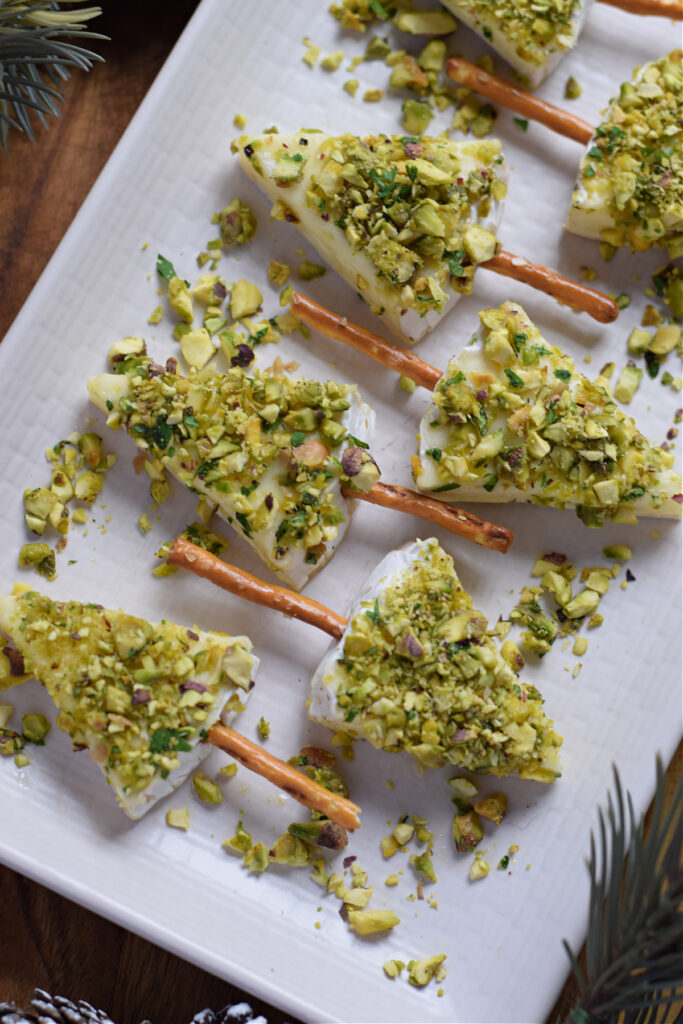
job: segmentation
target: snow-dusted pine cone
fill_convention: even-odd
[[[253,1016],[252,1008],[246,1002],[233,1005],[229,1005],[217,1012],[210,1009],[205,1009],[196,1014],[189,1024],[267,1024],[267,1020],[262,1016]]]
[[[88,1003],[82,1000],[77,1003],[60,996],[52,996],[43,990],[35,989],[31,1003],[32,1011],[25,1012],[14,1004],[0,1003],[0,1024],[115,1024],[105,1012],[94,1008]],[[252,1009],[246,1002],[230,1005],[217,1012],[207,1008],[197,1013],[189,1024],[267,1024],[267,1020],[262,1016],[254,1016]],[[139,1024],[151,1024],[148,1020]]]

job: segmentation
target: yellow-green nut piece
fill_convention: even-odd
[[[230,247],[236,244],[245,244],[253,238],[257,227],[257,220],[250,207],[237,198],[226,207],[214,218],[220,224],[221,239],[225,247]]]
[[[268,272],[269,281],[276,286],[282,287],[286,284],[291,272],[290,265],[274,260],[269,263]]]
[[[128,336],[114,343],[109,350],[108,357],[109,361],[113,364],[120,362],[131,356],[140,356],[144,355],[146,351],[146,347],[144,339],[138,337]]]
[[[406,823],[402,823],[393,828],[393,835],[399,845],[403,846],[409,842],[413,837],[415,829],[414,825]]]
[[[399,385],[402,390],[406,392],[411,394],[415,392],[417,385],[415,381],[408,377],[403,374],[401,374],[399,378]]]
[[[14,762],[17,768],[23,768],[31,764],[30,759],[26,754],[22,753],[17,753],[14,757]]]
[[[564,94],[566,99],[576,99],[580,97],[583,91],[582,87],[574,77],[570,76],[566,81]]]
[[[256,285],[243,279],[239,279],[234,286],[230,295],[230,312],[233,319],[236,320],[256,313],[263,301],[262,294]]]
[[[0,755],[7,756],[12,756],[23,749],[25,745],[25,741],[21,734],[9,729],[4,728],[0,728]]]
[[[43,745],[50,730],[51,726],[47,719],[42,714],[36,713],[29,713],[22,716],[22,734],[27,741],[39,745]]]
[[[301,280],[309,281],[322,276],[326,273],[326,268],[307,259],[303,259],[298,269],[298,275]]]
[[[55,494],[59,502],[64,503],[68,502],[73,496],[73,487],[71,481],[64,471],[60,468],[56,468],[53,472],[50,486],[50,490]]]
[[[395,18],[395,25],[401,31],[416,35],[444,35],[453,32],[457,27],[457,22],[454,16],[447,11],[437,10],[424,11],[420,10],[401,11]]]
[[[405,962],[398,960],[389,960],[383,964],[383,969],[387,977],[394,979],[394,978],[398,977],[401,972],[406,966]]]
[[[344,58],[344,50],[338,50],[331,54],[330,54],[323,58],[320,65],[322,69],[329,72],[336,71],[339,67]]]
[[[157,504],[161,504],[167,500],[170,495],[171,491],[170,485],[167,480],[153,480],[150,484],[150,494],[152,498]]]
[[[448,784],[453,790],[457,796],[466,801],[478,793],[477,787],[469,780],[462,776],[457,776],[448,780]]]
[[[409,974],[408,979],[410,984],[419,987],[427,985],[430,980],[436,976],[441,966],[447,957],[446,954],[440,954],[414,961],[409,962]]]
[[[196,794],[202,802],[212,804],[218,804],[223,802],[223,795],[218,785],[210,780],[203,772],[199,771],[193,776],[193,784]]]
[[[479,800],[474,806],[474,810],[482,817],[496,825],[500,825],[505,815],[507,808],[507,797],[505,793],[501,792],[497,792],[488,795]]]
[[[600,595],[594,590],[586,589],[574,597],[564,608],[564,614],[570,619],[579,618],[596,611],[598,607],[600,599]]]
[[[425,103],[410,99],[406,99],[402,104],[403,122],[403,127],[406,132],[410,134],[422,134],[428,127],[434,115],[429,106]]]
[[[353,97],[356,93],[358,89],[359,85],[359,79],[350,79],[343,84],[343,88],[347,93]]]
[[[250,873],[261,873],[267,869],[270,863],[269,850],[267,846],[262,842],[257,842],[243,858],[243,863],[248,869]]]
[[[370,935],[390,930],[400,923],[399,917],[392,910],[349,910],[348,915],[348,922],[351,929],[359,935]]]
[[[501,646],[500,652],[503,659],[510,667],[517,675],[521,671],[525,664],[525,659],[518,647],[512,640],[505,640]]]
[[[77,476],[74,486],[74,497],[78,499],[89,503],[93,503],[100,492],[104,482],[104,478],[102,474],[91,470],[85,470]]]
[[[422,854],[416,855],[411,855],[410,859],[410,863],[413,868],[431,882],[437,882],[437,878],[434,867],[430,850],[425,850]]]
[[[241,820],[237,824],[235,835],[223,841],[223,847],[238,853],[245,854],[251,850],[253,843],[250,833],[245,829]]]
[[[103,452],[102,449],[102,438],[97,434],[93,432],[87,432],[79,436],[78,444],[78,448],[87,464],[93,469],[97,468],[101,461]]]
[[[193,311],[192,298],[187,284],[181,279],[176,276],[169,281],[169,301],[173,309],[183,320],[189,324],[193,323]]]
[[[491,232],[477,225],[473,224],[467,227],[463,234],[463,245],[467,253],[470,257],[473,263],[482,263],[492,259],[496,252],[497,242],[496,236]]]
[[[166,814],[166,822],[168,826],[186,831],[190,826],[188,807],[181,808],[169,809]]]
[[[280,836],[274,843],[269,852],[270,860],[274,862],[288,865],[294,867],[302,867],[307,866],[311,863],[313,852],[310,846],[302,839],[288,832]]]
[[[445,60],[446,52],[446,43],[442,40],[434,39],[427,43],[420,53],[417,58],[417,62],[421,70],[439,72],[442,68]]]
[[[452,833],[456,848],[460,852],[468,852],[476,847],[483,837],[483,830],[479,814],[475,810],[454,815],[452,826]]]
[[[490,865],[482,856],[477,854],[471,866],[470,865],[469,877],[471,881],[475,881],[487,876],[490,870]]]
[[[649,346],[649,351],[660,356],[666,355],[674,349],[681,341],[681,328],[676,324],[670,324],[666,325],[660,325],[657,329],[654,336]]]
[[[0,729],[4,729],[9,721],[14,711],[14,707],[10,705],[4,705],[0,704]]]
[[[31,568],[48,579],[54,579],[56,574],[55,571],[55,554],[48,544],[44,543],[27,544],[22,546],[19,553],[19,565],[23,568]]]
[[[203,369],[215,354],[216,350],[207,328],[203,327],[186,332],[180,340],[180,347],[185,362],[190,366],[198,370]]]
[[[640,385],[643,374],[643,370],[635,366],[628,365],[622,369],[613,391],[614,397],[619,401],[625,404],[630,403]]]
[[[393,835],[382,837],[380,844],[383,856],[387,859],[394,855],[399,850],[399,845]]]
[[[621,561],[628,561],[632,556],[632,550],[629,546],[621,544],[610,545],[603,548],[602,553],[606,558]]]
[[[642,355],[649,350],[650,344],[653,338],[653,334],[649,331],[645,330],[641,328],[635,327],[630,332],[627,343],[627,347],[630,354],[637,355]]]

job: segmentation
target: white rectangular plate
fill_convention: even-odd
[[[452,848],[449,771],[422,773],[408,760],[361,747],[343,770],[363,811],[363,827],[347,848],[369,872],[374,906],[395,908],[402,920],[393,933],[367,942],[352,935],[337,914],[338,902],[299,871],[275,868],[256,878],[220,848],[241,816],[255,838],[271,842],[302,810],[241,769],[217,808],[200,805],[188,784],[136,825],[126,821],[87,755],[76,757],[57,729],[24,771],[7,759],[0,767],[4,862],[308,1021],[537,1021],[546,1017],[569,969],[561,939],[579,944],[586,925],[588,833],[616,762],[640,812],[653,790],[655,751],[668,761],[678,741],[680,716],[680,528],[664,521],[589,531],[569,512],[489,505],[481,512],[515,529],[516,541],[506,558],[439,532],[476,604],[493,619],[509,611],[539,552],[560,549],[579,566],[601,564],[604,543],[631,543],[635,580],[624,593],[615,582],[602,604],[606,624],[592,632],[581,675],[571,678],[576,659],[561,644],[524,675],[539,685],[564,740],[564,775],[552,786],[482,780],[481,790],[506,789],[510,812],[499,830],[489,829],[483,848],[493,868],[512,843],[520,846],[508,869],[469,883],[470,859]],[[308,742],[329,744],[329,734],[305,719],[306,685],[328,641],[310,628],[230,597],[181,572],[164,581],[150,576],[156,548],[194,518],[194,500],[176,485],[171,499],[152,515],[154,530],[143,538],[135,522],[149,506],[146,477],[134,475],[130,440],[108,431],[87,403],[85,379],[104,369],[108,346],[125,334],[146,335],[154,357],[177,354],[169,317],[153,328],[146,321],[157,303],[156,252],[173,259],[182,277],[197,277],[196,255],[216,233],[210,215],[238,195],[254,207],[260,224],[254,242],[225,256],[219,269],[229,281],[243,276],[261,284],[266,316],[279,312],[277,292],[266,281],[267,262],[276,258],[298,266],[297,248],[316,258],[290,225],[269,221],[269,204],[242,178],[229,151],[235,113],[246,114],[249,129],[400,130],[400,98],[388,94],[379,105],[361,102],[364,89],[387,83],[383,64],[363,64],[353,73],[362,82],[355,101],[340,88],[352,72],[311,70],[301,61],[304,34],[324,49],[358,54],[366,42],[338,31],[322,0],[286,3],[203,1],[0,349],[2,479],[0,486],[2,588],[17,579],[16,554],[25,537],[20,493],[49,479],[44,449],[91,419],[119,456],[85,533],[73,526],[49,594],[124,607],[133,613],[250,634],[262,659],[259,684],[239,726],[251,738],[261,714],[273,724],[268,749],[287,758]],[[478,309],[511,298],[521,302],[551,342],[562,344],[581,363],[590,353],[593,372],[610,359],[624,366],[628,330],[640,321],[648,277],[663,257],[622,252],[605,265],[593,243],[563,235],[561,227],[581,149],[533,124],[523,133],[503,111],[497,120],[513,175],[501,236],[507,248],[577,276],[581,265],[593,266],[604,291],[632,293],[634,302],[606,329],[525,288],[480,271],[474,290],[418,351],[442,367],[476,328]],[[394,375],[323,338],[292,335],[261,351],[261,360],[296,359],[307,374],[357,380],[379,417],[377,452],[385,480],[410,485],[408,458],[427,395],[400,391]],[[671,38],[668,22],[630,16],[598,4],[590,15],[579,46],[540,92],[559,103],[570,72],[585,90],[571,108],[592,121],[634,65],[664,53]],[[308,589],[341,613],[371,567],[391,548],[431,530],[405,517],[362,505],[337,556]],[[404,813],[428,815],[435,834],[436,908],[411,899],[417,881],[404,853],[384,862],[379,840]],[[629,409],[654,441],[663,441],[681,398],[647,377]],[[382,962],[447,953],[443,996],[384,977]],[[371,327],[368,309],[331,272],[306,288],[307,293]],[[32,682],[7,694],[18,710],[52,710],[39,686]],[[244,543],[232,536],[226,558],[267,576]],[[191,830],[181,834],[163,823],[168,807],[190,806]],[[459,29],[453,45],[474,57],[482,48],[466,29]],[[401,871],[396,889],[383,884],[393,871]],[[225,760],[214,752],[209,771]],[[448,114],[432,123],[441,132]]]

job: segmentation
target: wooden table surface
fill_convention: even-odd
[[[46,133],[38,126],[36,143],[13,133],[8,154],[0,154],[0,339],[6,333],[196,6],[197,0],[150,0],[136,4],[108,4],[95,26],[112,40],[95,44],[107,61],[89,74],[76,73],[67,85],[63,117]],[[7,868],[0,866],[0,904],[3,924],[0,934],[0,1000],[13,1000],[26,1007],[35,985],[76,999],[81,998],[105,1010],[117,1024],[136,1024],[146,1017],[155,1024],[187,1024],[196,1011],[208,1005],[214,1009],[245,998],[273,1024],[292,1018],[88,911]],[[577,995],[570,978],[548,1022],[565,1018]],[[667,775],[671,789],[682,771],[683,746],[679,748]]]

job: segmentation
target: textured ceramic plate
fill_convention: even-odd
[[[220,848],[241,817],[256,838],[271,842],[301,810],[243,770],[225,786],[225,803],[212,809],[197,802],[187,785],[135,825],[124,818],[95,767],[55,730],[24,771],[8,760],[1,765],[2,855],[6,863],[308,1021],[531,1021],[545,1018],[568,972],[562,937],[580,943],[586,923],[588,834],[616,761],[640,811],[653,790],[655,751],[670,759],[678,739],[680,715],[680,550],[677,524],[650,522],[589,532],[570,512],[488,506],[488,514],[516,530],[516,543],[505,558],[439,533],[475,601],[492,619],[508,613],[539,552],[560,549],[579,566],[600,564],[605,543],[631,543],[635,581],[624,592],[616,581],[603,601],[604,626],[592,632],[582,671],[572,678],[577,659],[560,645],[524,674],[540,687],[563,738],[563,776],[553,785],[481,782],[482,792],[504,787],[511,808],[503,825],[482,844],[493,869],[487,880],[469,883],[470,858],[453,851],[447,771],[421,774],[409,760],[358,747],[355,761],[343,764],[353,798],[363,805],[363,827],[348,845],[375,887],[373,906],[395,908],[402,922],[390,935],[363,942],[338,917],[338,904],[301,871],[273,869],[257,879]],[[269,206],[241,176],[229,151],[235,113],[246,114],[249,129],[317,127],[337,131],[400,131],[399,98],[363,104],[364,88],[385,84],[387,69],[379,63],[358,66],[361,85],[355,101],[342,90],[348,60],[365,42],[339,34],[322,0],[281,3],[204,0],[0,349],[2,477],[0,495],[2,587],[11,587],[24,534],[20,493],[49,479],[43,449],[92,419],[119,457],[85,532],[73,527],[50,594],[92,600],[138,613],[250,634],[262,659],[260,681],[239,727],[253,738],[261,714],[273,723],[269,749],[287,758],[307,742],[329,743],[329,735],[305,719],[306,685],[327,643],[309,627],[243,603],[181,573],[162,581],[150,575],[156,548],[194,518],[194,501],[178,487],[153,517],[154,530],[143,538],[135,522],[149,507],[148,484],[134,473],[129,440],[108,430],[87,404],[85,379],[104,368],[108,347],[124,334],[144,334],[157,359],[177,352],[169,317],[152,328],[146,320],[160,301],[153,262],[160,251],[189,279],[197,275],[196,255],[215,232],[210,216],[238,194],[253,205],[260,223],[254,242],[223,259],[220,270],[229,281],[242,276],[261,284],[267,316],[279,311],[278,294],[266,281],[267,262],[274,258],[298,265],[297,248],[313,256],[291,226],[268,220]],[[650,275],[662,258],[621,253],[605,265],[594,244],[561,234],[580,148],[531,124],[525,134],[502,112],[498,124],[513,174],[501,235],[506,247],[577,276],[581,265],[594,267],[603,290],[631,292],[634,302],[609,329],[528,290],[480,271],[473,296],[461,303],[418,351],[441,366],[476,327],[478,308],[510,298],[522,303],[547,337],[596,371],[608,359],[625,364],[627,333],[640,320]],[[262,362],[293,358],[310,374],[358,381],[377,412],[379,460],[386,480],[410,484],[408,457],[427,394],[405,395],[393,375],[323,338],[292,335],[261,351]],[[591,121],[635,64],[663,53],[672,39],[668,23],[632,17],[597,4],[577,48],[540,92],[559,103],[570,72],[585,90],[571,108]],[[359,508],[344,545],[307,591],[341,612],[369,570],[389,549],[428,531],[419,522],[366,506]],[[427,815],[435,835],[436,885],[425,887],[439,909],[414,899],[416,878],[404,854],[383,862],[378,843],[403,814]],[[647,377],[630,408],[656,443],[664,440],[680,398]],[[439,953],[449,955],[442,995],[385,978],[381,964]],[[314,297],[371,327],[371,313],[331,272],[306,288]],[[343,47],[348,58],[335,74],[309,68],[301,61],[304,34],[329,52]],[[18,710],[52,710],[37,684],[29,683],[9,695]],[[165,826],[164,813],[171,806],[190,806],[191,830],[182,834]],[[243,542],[232,536],[226,557],[257,573],[261,568]],[[478,41],[462,28],[452,43],[471,57],[480,52]],[[494,868],[511,843],[520,847],[507,872]],[[400,872],[397,888],[383,885],[393,871]],[[223,760],[214,752],[208,772]]]

